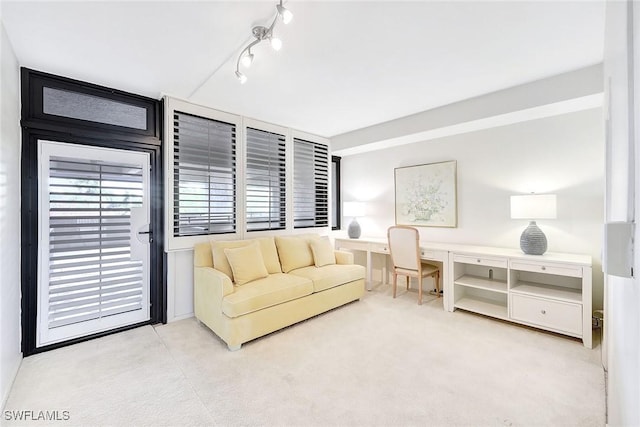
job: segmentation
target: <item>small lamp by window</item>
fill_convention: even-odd
[[[530,220],[529,226],[522,233],[520,239],[520,247],[525,254],[536,255],[541,255],[545,253],[547,249],[547,241],[546,237],[540,228],[536,224],[536,219],[556,219],[556,195],[548,195],[531,194],[525,195],[511,196],[511,219],[526,219]]]
[[[353,219],[348,228],[348,234],[349,238],[355,239],[359,238],[361,234],[361,230],[360,226],[357,221],[357,217],[361,217],[364,216],[365,210],[365,204],[361,202],[344,202],[344,217],[352,217]]]

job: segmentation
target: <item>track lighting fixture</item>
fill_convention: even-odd
[[[264,40],[269,40],[272,47],[275,51],[279,51],[282,46],[282,40],[274,36],[273,31],[278,18],[282,19],[283,23],[287,24],[293,19],[293,13],[283,6],[283,0],[280,0],[276,8],[277,13],[273,21],[269,27],[259,26],[253,26],[252,33],[256,40],[254,40],[241,51],[236,62],[236,69],[235,74],[242,85],[247,81],[247,76],[240,71],[240,63],[247,69],[253,63],[254,56],[251,52],[251,48]]]

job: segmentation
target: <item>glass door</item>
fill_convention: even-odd
[[[149,229],[150,215],[149,190],[150,159],[148,153],[79,145],[41,140],[38,144],[39,253],[38,262],[38,313],[36,346],[38,347],[150,320],[149,297],[149,266],[151,233]]]

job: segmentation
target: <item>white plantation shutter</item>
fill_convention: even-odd
[[[227,234],[210,238],[220,240],[245,237],[249,234],[263,234],[295,228],[323,228],[329,226],[330,176],[329,146],[327,140],[280,126],[192,104],[168,97],[166,101],[166,134],[169,140],[165,147],[168,166],[165,245],[168,250],[190,249],[211,235]]]
[[[143,262],[130,259],[130,209],[141,206],[143,201],[143,172],[141,167],[51,156],[49,160],[49,283],[48,328],[53,328],[141,309],[143,297]]]
[[[286,197],[285,136],[280,134],[247,127],[246,142],[246,213],[247,231],[270,230],[284,229],[286,225]]]
[[[328,148],[326,145],[294,138],[294,228],[317,227],[323,227],[328,226],[329,160]]]
[[[236,125],[175,111],[173,115],[173,159],[174,169],[173,192],[173,236],[190,236],[236,232]]]

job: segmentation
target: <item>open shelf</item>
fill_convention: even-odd
[[[465,296],[454,303],[454,307],[465,310],[501,319],[508,320],[508,311],[506,305],[501,304],[497,301],[474,296],[473,297]]]
[[[510,288],[513,293],[552,299],[574,303],[582,303],[582,294],[580,289],[576,289],[531,282],[518,281]]]
[[[454,284],[463,286],[497,292],[506,294],[508,292],[507,287],[507,282],[499,280],[485,278],[472,275],[463,275],[454,281]]]

